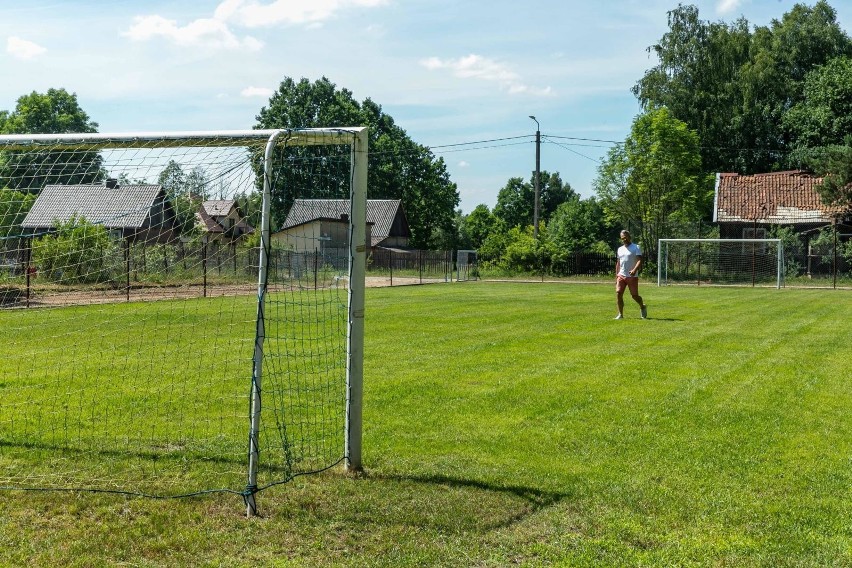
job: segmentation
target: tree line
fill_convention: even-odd
[[[852,41],[837,21],[837,13],[826,0],[820,0],[813,5],[799,4],[766,26],[752,26],[744,17],[730,23],[701,20],[697,6],[679,5],[668,13],[668,32],[647,50],[658,58],[658,64],[647,70],[631,89],[641,107],[624,142],[613,146],[599,167],[592,198],[583,200],[572,194],[543,217],[539,243],[531,239],[530,214],[522,220],[509,214],[502,190],[493,212],[483,204],[457,220],[460,242],[480,249],[486,258],[507,269],[527,269],[517,252],[521,242],[526,251],[525,259],[536,258],[539,270],[558,265],[559,256],[570,250],[616,249],[618,228],[628,228],[653,259],[658,237],[717,236],[711,226],[715,174],[719,172],[760,173],[804,168],[826,179],[819,189],[826,204],[852,204]],[[524,200],[532,204],[531,183],[526,183]]]
[[[483,204],[466,214],[457,209],[460,195],[442,159],[415,141],[373,100],[356,101],[351,92],[323,77],[317,80],[285,78],[256,118],[255,128],[302,128],[361,125],[369,127],[370,144],[368,196],[374,199],[401,199],[412,229],[411,245],[422,248],[474,248],[495,265],[511,270],[539,270],[557,266],[564,255],[579,251],[613,251],[616,245],[618,228],[629,228],[651,254],[659,237],[704,236],[712,218],[713,181],[717,172],[758,173],[803,168],[826,177],[821,189],[826,203],[852,203],[852,41],[837,21],[837,14],[827,0],[820,0],[813,5],[798,4],[766,26],[752,26],[744,17],[732,22],[702,20],[695,5],[679,5],[667,13],[668,31],[648,50],[659,62],[645,71],[632,88],[640,109],[625,140],[611,148],[598,168],[593,197],[583,198],[556,172],[542,172],[539,239],[533,239],[533,178],[511,177],[500,190],[493,210]],[[33,93],[21,97],[14,112],[0,111],[0,133],[95,132],[98,127],[78,105],[75,95],[53,88],[45,94]],[[273,190],[273,226],[281,225],[299,188],[307,192],[319,183],[305,172],[294,168]],[[19,182],[29,165],[25,157],[6,152],[0,158],[0,187],[29,193]],[[98,155],[87,156],[78,184],[102,175]],[[315,149],[289,149],[280,157],[294,163],[320,159]],[[342,169],[319,182],[327,195],[338,194],[346,174]],[[259,210],[258,191],[237,197],[243,210],[254,216]],[[29,179],[27,187],[38,187],[38,180]]]

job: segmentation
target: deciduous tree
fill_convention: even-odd
[[[297,82],[287,77],[257,116],[257,128],[300,128],[346,126],[369,126],[369,148],[368,197],[372,199],[401,199],[412,233],[411,245],[428,248],[438,236],[439,229],[445,234],[454,230],[453,220],[459,197],[456,185],[451,181],[442,158],[436,158],[428,148],[414,142],[377,103],[368,98],[362,104],[356,101],[349,90],[337,86],[324,77],[312,83],[304,78]],[[348,181],[348,169],[342,169],[324,179],[316,179],[307,172],[293,175],[276,187],[273,197],[273,212],[275,223],[280,226],[296,196],[340,196]],[[316,148],[288,149],[290,160],[304,159],[316,154]]]
[[[47,149],[35,152],[7,151],[0,153],[0,185],[36,194],[47,184],[79,184],[92,183],[103,178],[102,160],[98,152],[66,152]],[[4,134],[84,133],[97,132],[97,126],[79,106],[76,95],[69,93],[64,89],[50,89],[44,94],[35,92],[19,97],[15,111],[0,113],[0,131]]]
[[[611,221],[619,223],[633,233],[634,238],[651,255],[655,254],[657,238],[676,236],[678,227],[693,224],[708,209],[712,199],[712,179],[702,172],[698,136],[681,121],[674,118],[665,107],[643,113],[634,120],[630,134],[623,144],[611,150],[606,161],[601,165],[595,186],[603,207]]]

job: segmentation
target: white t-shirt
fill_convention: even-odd
[[[624,245],[620,246],[617,252],[617,256],[619,261],[619,276],[631,277],[630,272],[635,266],[642,254],[640,247],[635,243],[631,243],[628,245]]]

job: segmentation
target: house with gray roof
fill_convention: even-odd
[[[222,242],[235,243],[246,235],[253,233],[254,229],[244,218],[235,200],[209,200],[202,202],[196,214],[197,223],[208,236],[208,242]]]
[[[339,199],[296,199],[287,216],[281,229],[272,236],[273,242],[284,243],[299,250],[344,249],[348,248],[348,224],[351,211],[349,200]],[[390,200],[372,199],[367,201],[366,213],[367,229],[367,241],[371,247],[384,248],[407,248],[411,234],[409,225],[400,200]]]
[[[21,224],[24,231],[34,237],[54,231],[56,223],[82,217],[92,224],[105,226],[113,237],[135,242],[167,242],[175,238],[174,211],[161,185],[119,185],[115,179],[108,179],[102,184],[68,185],[48,185],[41,191]]]

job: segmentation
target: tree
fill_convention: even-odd
[[[102,157],[96,152],[71,152],[45,150],[36,152],[8,151],[0,153],[0,185],[36,194],[47,184],[78,184],[93,183],[103,178]],[[70,94],[63,89],[49,89],[45,95],[35,92],[18,98],[16,109],[12,112],[0,114],[0,131],[4,134],[70,133],[97,133],[97,126],[80,107],[75,94]]]
[[[35,195],[20,192],[8,189],[0,189],[0,243],[4,243],[8,239],[14,239],[22,234],[21,223],[25,217],[35,200]]]
[[[805,78],[803,98],[784,115],[783,123],[791,138],[801,147],[815,147],[842,144],[846,136],[852,133],[852,57],[838,57],[811,71]]]
[[[556,251],[564,253],[587,251],[604,252],[611,252],[611,247],[606,243],[612,239],[608,232],[613,230],[606,221],[603,209],[595,197],[586,199],[573,198],[559,205],[547,227],[550,239]]]
[[[680,227],[694,224],[709,208],[712,198],[712,178],[702,174],[698,136],[681,121],[674,118],[665,107],[643,113],[634,120],[630,134],[623,145],[611,149],[606,160],[600,167],[595,186],[603,207],[610,221],[621,223],[623,227],[629,229],[649,256],[655,255],[657,238],[675,236]]]
[[[788,111],[784,117],[784,125],[798,144],[789,161],[797,167],[804,166],[824,177],[823,183],[818,187],[824,202],[834,205],[852,205],[852,134],[852,90],[852,57],[838,57],[808,73],[805,79],[803,100]]]
[[[414,142],[379,105],[368,98],[359,104],[347,89],[340,89],[325,77],[312,83],[303,78],[298,83],[287,77],[257,116],[257,128],[296,128],[350,126],[367,126],[369,130],[368,197],[374,199],[401,199],[412,232],[411,245],[426,248],[433,245],[438,237],[454,231],[455,210],[459,202],[458,188],[450,179],[443,159],[435,157],[429,149]],[[281,225],[295,197],[341,197],[347,194],[349,170],[344,163],[337,170],[320,178],[309,169],[288,168],[287,178],[280,181],[273,190],[272,211],[275,225]],[[287,154],[281,158],[294,165],[312,163],[321,157],[321,148],[287,148]]]
[[[194,231],[197,225],[196,214],[206,194],[207,181],[205,171],[199,166],[194,169],[187,175],[176,161],[170,160],[158,177],[158,184],[162,186],[173,208],[175,215],[175,226],[180,234],[188,234]]]
[[[533,225],[534,213],[534,172],[529,182],[517,177],[510,178],[505,186],[500,190],[493,214],[509,227],[524,227]],[[547,222],[560,204],[578,196],[568,183],[563,183],[558,173],[550,173],[542,170],[539,183],[540,189],[540,221]]]
[[[747,21],[741,18],[732,24],[703,22],[695,6],[680,6],[668,13],[669,30],[657,44],[648,49],[658,57],[660,63],[646,72],[632,89],[644,110],[665,106],[700,136],[703,167],[709,172],[732,171],[751,173],[772,171],[784,166],[785,153],[797,142],[788,136],[782,125],[784,114],[802,100],[804,80],[808,72],[836,57],[852,53],[852,42],[837,23],[835,12],[825,0],[820,0],[813,7],[797,4],[780,20],[773,20],[769,27],[756,27],[752,33]]]
[[[748,23],[742,18],[730,26],[721,23],[715,24],[700,20],[697,6],[681,6],[667,13],[669,30],[657,44],[648,48],[659,59],[659,64],[646,72],[632,89],[644,110],[665,106],[672,114],[695,130],[706,147],[703,156],[706,166],[713,169],[727,165],[726,172],[737,159],[737,153],[730,148],[754,148],[755,140],[745,132],[738,132],[735,125],[746,123],[748,119],[741,114],[743,94],[740,90],[741,85],[736,79],[740,68],[749,60],[750,35]]]
[[[468,215],[464,217],[460,229],[464,240],[469,243],[469,246],[474,249],[479,249],[487,238],[495,228],[497,221],[496,217],[492,214],[487,205],[483,204],[478,204]]]
[[[497,201],[494,210],[495,217],[499,219],[508,227],[524,227],[533,223],[533,204],[534,194],[529,184],[525,184],[521,177],[512,177],[507,182],[505,186],[499,191]]]
[[[62,283],[82,283],[101,282],[109,280],[113,271],[117,269],[119,256],[115,252],[116,244],[110,239],[108,230],[103,226],[90,223],[83,217],[73,217],[66,222],[56,222],[53,233],[33,240],[32,251],[34,262],[47,277]]]

